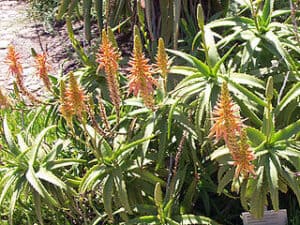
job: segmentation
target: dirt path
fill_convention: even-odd
[[[23,2],[0,0],[0,86],[10,90],[12,89],[13,79],[7,74],[8,68],[4,62],[7,52],[7,46],[12,43],[16,48],[16,50],[20,53],[22,62],[24,69],[25,84],[31,91],[36,92],[40,94],[42,86],[40,81],[35,75],[34,62],[31,56],[31,48],[34,48],[37,52],[41,52],[41,50],[37,33],[34,24],[27,16],[26,10],[28,6]]]
[[[24,71],[25,84],[27,88],[38,95],[45,92],[43,86],[40,80],[35,76],[34,61],[33,57],[31,55],[31,48],[35,49],[37,53],[42,53],[42,50],[47,50],[48,60],[52,68],[51,75],[57,75],[60,65],[64,64],[63,72],[73,69],[77,62],[72,55],[74,54],[66,31],[64,26],[55,28],[55,32],[52,36],[48,33],[44,31],[43,26],[27,16],[27,12],[29,5],[21,1],[9,0],[0,0],[0,86],[10,91],[13,87],[13,78],[8,75],[8,67],[4,62],[7,52],[7,48],[9,44],[13,44],[21,56],[21,61],[23,65]]]

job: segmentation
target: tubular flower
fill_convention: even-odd
[[[77,82],[77,81],[72,71],[69,74],[69,85],[66,91],[66,95],[67,101],[73,111],[77,116],[81,117],[83,112],[86,111],[86,103],[85,105],[86,97],[84,93],[84,92]]]
[[[119,115],[121,98],[120,97],[119,85],[117,77],[118,73],[119,66],[118,62],[120,58],[120,54],[109,39],[109,38],[105,30],[103,28],[102,35],[102,42],[99,48],[99,54],[98,52],[96,61],[99,63],[98,70],[104,68],[104,70],[106,74],[106,79],[108,87],[111,100],[116,109],[117,114]]]
[[[211,129],[209,136],[215,136],[216,140],[217,141],[223,138],[227,147],[229,150],[231,155],[234,162],[233,165],[236,166],[235,176],[236,178],[241,174],[246,176],[250,173],[255,175],[254,166],[251,162],[255,159],[255,157],[247,142],[247,136],[245,131],[242,127],[242,121],[239,115],[239,110],[235,106],[231,98],[228,90],[227,83],[223,83],[221,91],[221,95],[219,97],[219,101],[213,112],[214,117],[213,119],[215,122]]]
[[[130,73],[128,77],[129,79],[129,93],[133,92],[134,95],[137,96],[139,92],[141,96],[144,101],[144,103],[148,108],[153,109],[154,107],[154,101],[153,97],[154,91],[153,85],[157,86],[157,82],[152,76],[151,68],[149,64],[148,65],[149,60],[145,58],[145,57],[142,51],[142,47],[141,42],[138,36],[136,34],[134,41],[134,46],[133,55],[129,63],[130,67]]]
[[[240,118],[238,109],[233,102],[230,96],[228,88],[227,83],[224,82],[222,86],[221,93],[220,97],[219,95],[219,100],[213,111],[213,115],[214,117],[213,119],[215,122],[211,129],[209,136],[210,137],[215,136],[216,141],[218,141],[222,138],[227,142],[228,137],[228,133],[232,132],[234,133],[241,130],[242,123],[241,118]]]
[[[71,124],[72,118],[73,114],[74,116],[74,111],[70,102],[67,97],[67,95],[66,86],[64,81],[61,81],[60,86],[60,94],[61,92],[60,101],[60,108],[59,108],[62,115],[64,117],[68,124]]]
[[[15,51],[15,47],[13,45],[9,45],[8,48],[8,52],[5,61],[6,65],[7,63],[9,67],[9,72],[14,76],[16,77],[19,76],[23,78],[23,69],[22,65],[19,60],[20,60],[20,54]]]
[[[239,151],[230,151],[233,153],[231,153],[234,160],[234,165],[236,166],[235,177],[238,177],[240,173],[245,176],[248,176],[248,173],[250,173],[254,175],[256,174],[254,170],[254,165],[251,163],[255,158],[253,151],[251,150],[249,145],[247,142],[247,135],[245,130],[243,129],[242,129],[240,134],[240,138],[239,149],[236,149]]]
[[[37,54],[35,57],[35,65],[37,72],[37,74],[43,82],[47,89],[50,90],[51,90],[51,84],[48,75],[48,73],[51,67],[50,66],[47,62],[47,58],[45,53],[41,54]]]
[[[31,102],[41,103],[41,101],[36,98],[32,93],[28,91],[24,84],[23,68],[22,65],[19,60],[20,60],[20,56],[19,53],[16,52],[14,47],[13,45],[9,45],[8,48],[8,52],[5,61],[5,63],[7,63],[9,67],[9,72],[15,77],[17,86],[22,94],[28,97]]]

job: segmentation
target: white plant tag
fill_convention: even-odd
[[[245,225],[286,225],[287,223],[287,213],[286,209],[285,209],[277,211],[271,210],[264,211],[264,215],[262,219],[255,219],[250,213],[246,212],[242,213],[242,217],[243,223]]]

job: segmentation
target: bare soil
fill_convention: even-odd
[[[35,75],[34,60],[31,51],[32,48],[38,53],[46,52],[50,64],[52,68],[51,74],[56,75],[70,70],[75,67],[78,63],[74,54],[65,26],[63,24],[59,24],[54,28],[54,32],[50,34],[45,31],[42,24],[28,17],[28,9],[29,5],[22,1],[0,0],[0,86],[10,91],[13,87],[13,78],[8,75],[8,67],[4,62],[7,52],[7,47],[11,44],[15,46],[16,50],[21,56],[21,60],[24,70],[25,84],[31,91],[39,93],[44,91],[40,80]],[[75,30],[80,30],[80,25],[75,26]]]

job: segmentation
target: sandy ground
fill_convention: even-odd
[[[0,86],[9,91],[13,89],[13,78],[8,75],[8,67],[4,62],[7,52],[7,47],[11,44],[15,46],[16,50],[21,56],[21,60],[24,70],[25,84],[28,89],[37,94],[40,94],[44,92],[42,83],[35,75],[34,60],[31,54],[31,48],[34,48],[37,53],[45,51],[47,52],[48,60],[52,68],[51,74],[56,75],[59,73],[60,65],[64,64],[64,70],[68,70],[68,66],[72,68],[75,60],[70,60],[70,54],[72,54],[72,48],[66,31],[64,27],[61,27],[55,31],[55,35],[50,35],[43,30],[43,26],[32,19],[28,17],[27,11],[29,6],[25,3],[21,1],[16,1],[0,0]]]

